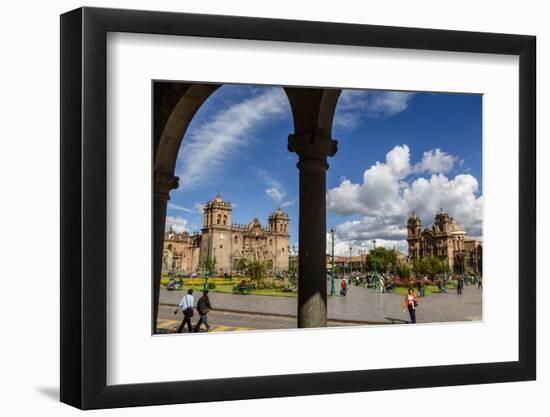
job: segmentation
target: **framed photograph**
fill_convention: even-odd
[[[92,8],[81,8],[61,15],[61,401],[83,409],[182,403],[533,380],[536,376],[536,244],[535,37],[531,36],[227,16]]]

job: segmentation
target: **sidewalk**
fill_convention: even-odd
[[[345,297],[338,295],[334,297],[328,297],[328,320],[361,324],[380,324],[403,323],[409,320],[408,313],[402,311],[402,297],[396,294],[388,293],[381,294],[365,288],[352,286]],[[417,312],[417,319],[418,323],[435,322],[466,321],[482,320],[482,291],[478,291],[474,286],[465,287],[463,295],[458,295],[454,292],[443,294],[434,294],[425,298],[421,298]],[[297,317],[297,299],[289,297],[271,296],[225,294],[212,292],[209,294],[213,307],[217,310],[243,313],[289,317]],[[185,291],[167,291],[161,288],[160,297],[160,304],[177,306]]]

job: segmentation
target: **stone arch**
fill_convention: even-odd
[[[326,280],[306,281],[306,276],[325,276],[326,216],[325,202],[327,157],[336,154],[337,142],[331,138],[334,114],[341,90],[335,89],[284,87],[292,112],[294,131],[288,138],[288,150],[299,155],[300,185],[300,246],[308,256],[301,257],[300,268],[298,327],[313,327],[326,326]],[[154,331],[158,312],[165,220],[170,191],[178,187],[179,179],[174,175],[178,152],[188,127],[197,112],[203,104],[221,85],[167,82],[155,82],[153,95],[154,109],[153,132],[154,182],[154,236],[153,285]],[[214,220],[211,213],[210,225]]]
[[[204,84],[166,83],[155,83],[155,94],[154,99],[155,103],[154,126],[154,170],[165,175],[174,175],[176,161],[180,146],[190,123],[196,113],[202,105],[221,85],[217,84]]]

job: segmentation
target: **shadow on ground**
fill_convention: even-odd
[[[59,387],[55,386],[51,386],[49,387],[38,387],[37,386],[36,391],[46,397],[57,402],[60,398],[60,391]]]
[[[391,324],[408,324],[409,322],[408,320],[404,320],[399,318],[385,317],[384,316],[385,320],[391,321]]]

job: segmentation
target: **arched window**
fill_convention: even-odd
[[[219,225],[221,221],[221,216],[222,215],[218,214],[217,219],[217,225]]]

